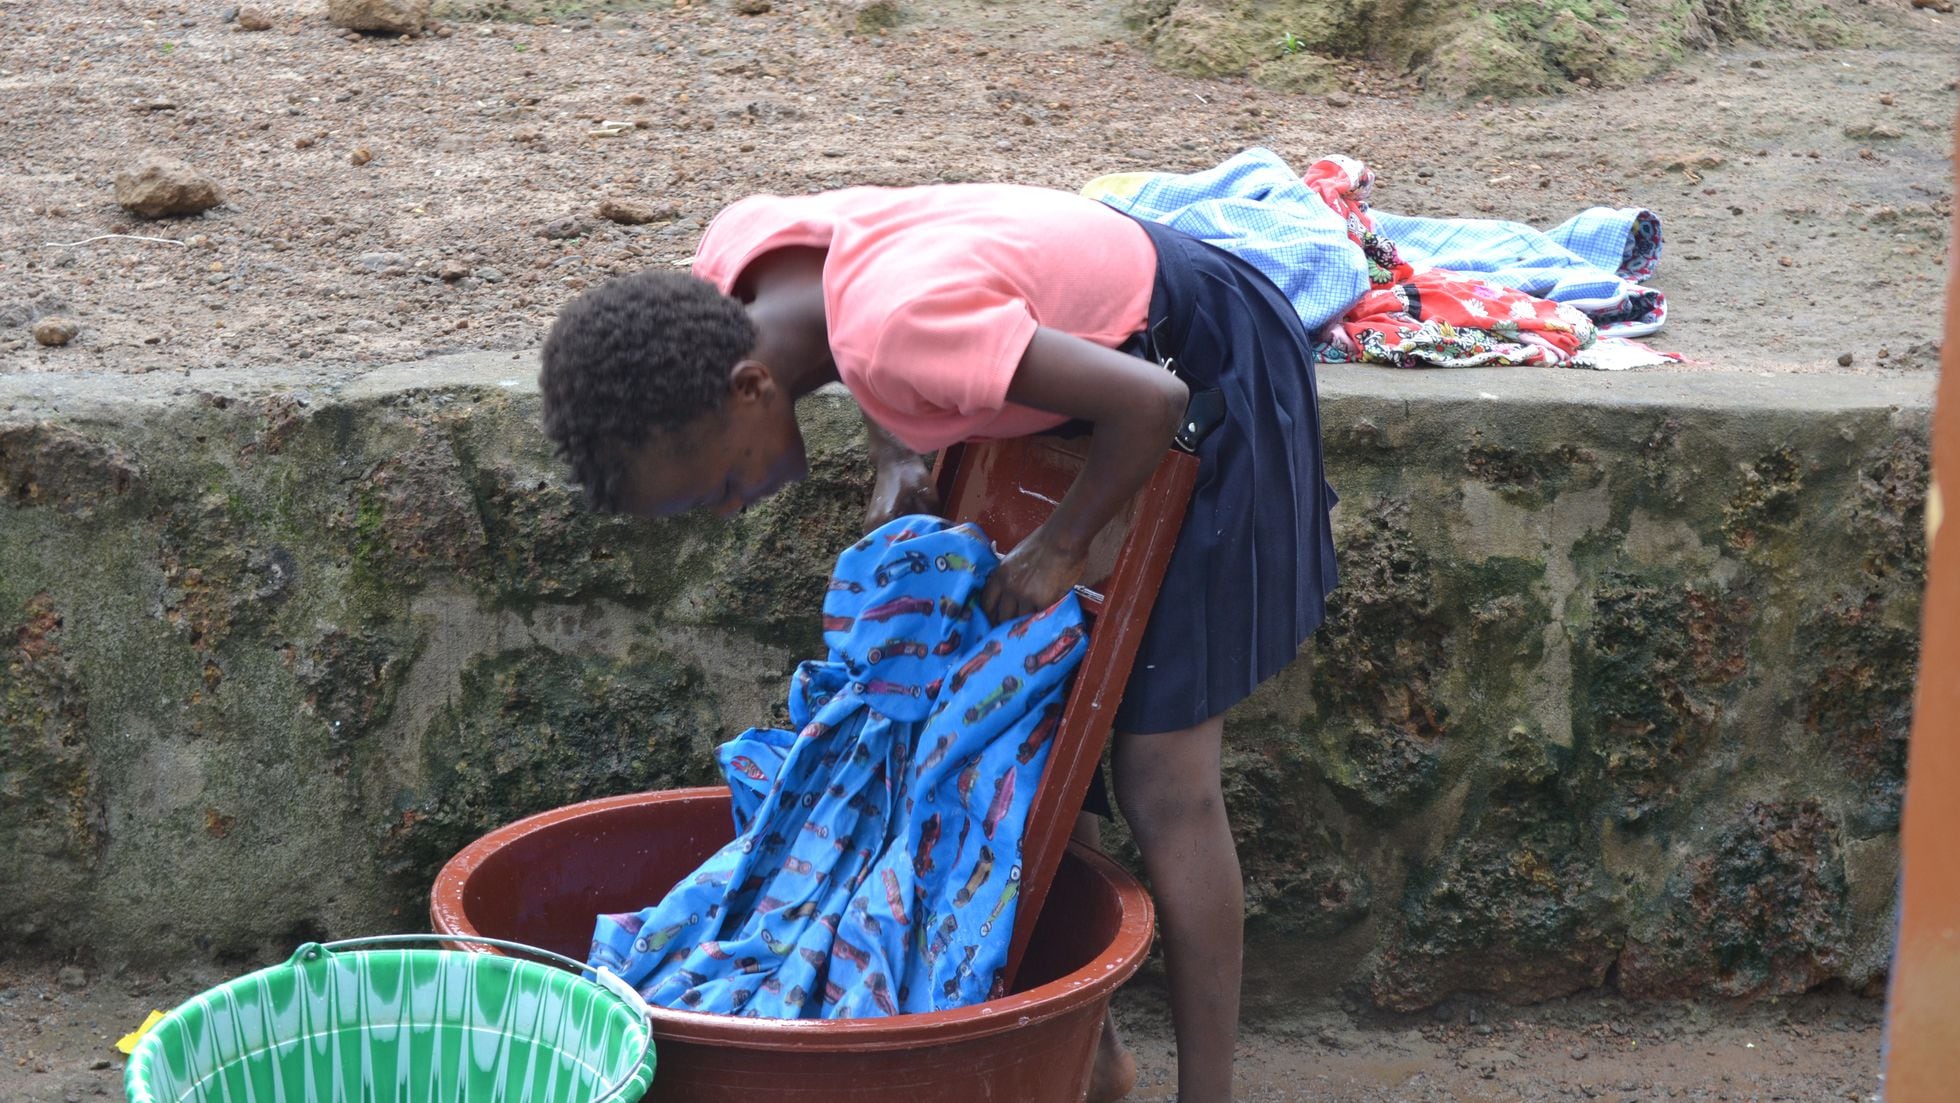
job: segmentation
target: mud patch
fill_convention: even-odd
[[[1688,586],[1661,585],[1617,573],[1609,575],[1593,594],[1590,619],[1574,657],[1574,719],[1586,746],[1603,770],[1616,817],[1627,824],[1640,821],[1672,802],[1682,779],[1702,757],[1749,668],[1748,643],[1754,605],[1746,598]]]
[[[35,942],[47,917],[65,913],[61,902],[73,900],[86,890],[106,841],[106,825],[88,730],[89,701],[78,671],[64,649],[65,618],[44,592],[31,597],[0,644],[0,746],[0,802],[10,809],[0,820],[0,883],[9,887],[0,896],[0,945]]]
[[[1856,780],[1862,800],[1852,811],[1849,825],[1858,836],[1898,829],[1913,705],[1913,677],[1918,665],[1918,637],[1915,631],[1886,621],[1881,600],[1874,594],[1813,615],[1799,627],[1800,653],[1816,664],[1803,701],[1804,724]]]
[[[1149,44],[1155,61],[1175,71],[1208,76],[1249,74],[1260,83],[1273,83],[1276,70],[1305,55],[1325,71],[1348,59],[1382,62],[1421,88],[1454,96],[1520,96],[1555,91],[1571,86],[1620,87],[1670,68],[1690,52],[1724,44],[1747,43],[1832,46],[1852,44],[1859,32],[1827,4],[1805,0],[1728,0],[1628,7],[1585,0],[1497,0],[1478,4],[1457,0],[1399,0],[1386,4],[1355,0],[1131,0],[1125,12]]]
[[[642,655],[634,658],[580,657],[542,648],[478,658],[464,671],[457,696],[422,735],[424,782],[417,791],[398,794],[393,821],[381,826],[384,870],[408,907],[421,901],[436,870],[456,851],[496,827],[538,811],[617,793],[715,783],[720,776],[702,736],[717,729],[699,672],[663,655]]]
[[[1837,827],[1815,801],[1750,804],[1718,837],[1713,849],[1687,862],[1669,882],[1665,913],[1636,932],[1620,959],[1620,986],[1627,995],[1669,997],[1703,994],[1731,996],[1782,995],[1806,991],[1839,973],[1847,939],[1846,881]]]
[[[1440,771],[1442,743],[1451,714],[1436,685],[1448,652],[1445,623],[1435,607],[1433,566],[1409,530],[1409,502],[1381,497],[1366,509],[1357,524],[1338,534],[1342,581],[1329,600],[1326,620],[1314,638],[1315,677],[1313,691],[1318,706],[1315,734],[1327,779],[1347,797],[1382,814],[1406,808],[1435,790]]]
[[[47,506],[78,517],[88,517],[98,508],[128,494],[141,480],[141,468],[123,448],[92,440],[66,428],[47,423],[0,426],[0,497],[15,508]]]

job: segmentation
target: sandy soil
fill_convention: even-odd
[[[846,35],[824,0],[777,0],[767,14],[737,16],[727,0],[675,0],[546,25],[461,20],[416,41],[340,37],[307,1],[261,2],[277,24],[265,33],[236,33],[218,0],[159,4],[109,0],[0,0],[0,102],[6,103],[0,200],[0,371],[154,371],[285,363],[382,364],[454,349],[535,347],[559,304],[593,280],[643,266],[684,263],[705,220],[739,195],[851,184],[1011,179],[1073,188],[1098,173],[1135,168],[1196,169],[1256,142],[1297,160],[1333,150],[1368,158],[1383,174],[1377,201],[1389,211],[1556,222],[1590,204],[1648,205],[1666,219],[1668,247],[1655,284],[1670,294],[1673,323],[1659,342],[1706,366],[1756,370],[1835,370],[1846,352],[1855,370],[1927,370],[1936,362],[1960,22],[1895,0],[1843,1],[1871,45],[1850,51],[1748,51],[1703,58],[1647,85],[1520,103],[1455,105],[1419,99],[1403,82],[1355,67],[1349,93],[1314,98],[1154,71],[1115,18],[1116,0],[915,0],[912,20],[885,35]],[[227,189],[228,204],[196,218],[143,223],[114,205],[114,174],[151,148],[189,161]],[[593,216],[602,198],[644,201],[673,217],[629,228]],[[81,335],[64,349],[38,347],[24,322],[52,312],[79,322]],[[160,237],[186,245],[114,239],[60,246],[117,231]]]
[[[1570,1100],[1645,1103],[1680,1100],[1738,1103],[1871,1103],[1878,1087],[1881,1007],[1875,1000],[1814,995],[1738,1009],[1583,998],[1521,1009],[1479,1001],[1453,1001],[1429,1014],[1401,1019],[1358,1019],[1331,1005],[1266,1023],[1245,1033],[1239,1063],[1239,1097],[1247,1103],[1533,1103]],[[123,1059],[112,1044],[154,1009],[162,1010],[228,977],[218,972],[110,975],[0,965],[0,1100],[15,1103],[120,1097]],[[1174,1099],[1172,1040],[1163,1001],[1149,988],[1133,988],[1119,997],[1119,1016],[1142,1064],[1143,1078],[1132,1099],[1143,1101]]]

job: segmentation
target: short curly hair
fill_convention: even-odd
[[[544,431],[593,506],[605,512],[618,511],[624,466],[631,454],[653,436],[676,431],[721,406],[727,394],[729,370],[755,347],[755,330],[743,306],[705,281],[680,272],[646,271],[612,279],[575,298],[560,311],[543,346],[540,378]]]

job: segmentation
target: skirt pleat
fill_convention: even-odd
[[[1250,264],[1171,228],[1140,221],[1157,247],[1158,271],[1142,353],[1174,358],[1193,389],[1218,388],[1226,402],[1227,418],[1201,445],[1198,483],[1116,718],[1118,731],[1148,733],[1186,729],[1227,710],[1288,664],[1324,617],[1326,596],[1337,580],[1329,513],[1337,499],[1325,479],[1312,341],[1284,295]]]

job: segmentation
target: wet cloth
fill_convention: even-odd
[[[1273,152],[1253,147],[1208,170],[1190,174],[1139,172],[1101,176],[1084,187],[1083,193],[1145,222],[1166,225],[1249,262],[1283,291],[1310,334],[1343,315],[1370,287],[1366,260],[1349,238],[1345,222]]]
[[[1198,480],[1115,720],[1118,732],[1149,733],[1185,729],[1224,712],[1289,663],[1324,617],[1326,597],[1338,581],[1329,514],[1337,499],[1325,478],[1312,342],[1287,297],[1251,263],[1169,226],[1144,222],[1159,255],[1148,332],[1127,350],[1160,361],[1171,357],[1194,390],[1218,389],[1228,410],[1224,422],[1200,444]]]
[[[787,707],[795,730],[752,729],[722,747],[719,755],[733,795],[736,837],[653,907],[597,919],[589,965],[609,967],[657,1006],[755,1017],[844,1018],[925,1012],[970,1005],[991,997],[1006,963],[1019,890],[1022,831],[1062,712],[1065,683],[1086,648],[1083,612],[1072,594],[1042,613],[991,627],[976,604],[997,559],[980,530],[924,516],[894,520],[839,556],[823,609],[828,659],[803,663],[792,679]]]
[[[870,417],[915,451],[930,452],[967,439],[1016,437],[1058,426],[1064,418],[1007,402],[1007,389],[1038,325],[1114,348],[1143,326],[1156,262],[1148,241],[1132,221],[1074,193],[1019,185],[969,184],[897,188],[859,187],[796,197],[756,196],[737,201],[715,217],[699,245],[692,271],[728,294],[742,294],[742,277],[752,261],[771,250],[799,246],[826,249],[822,277],[829,346],[841,379]]]
[[[1677,359],[1633,343],[1596,340],[1601,323],[1621,334],[1653,331],[1665,318],[1664,299],[1627,279],[1650,273],[1659,251],[1659,222],[1648,212],[1591,210],[1558,228],[1559,239],[1510,224],[1472,220],[1404,219],[1371,209],[1368,198],[1374,175],[1349,158],[1324,158],[1299,175],[1272,152],[1254,147],[1205,172],[1192,174],[1134,173],[1097,178],[1083,192],[1137,216],[1181,227],[1252,262],[1284,291],[1312,332],[1330,337],[1328,360],[1365,360],[1402,366],[1561,365],[1620,368]],[[1436,257],[1503,272],[1502,278],[1465,274],[1435,263]],[[1357,264],[1363,286],[1335,309],[1333,290],[1352,288]],[[1403,249],[1390,225],[1415,233],[1418,251]],[[1330,243],[1329,226],[1338,226],[1344,246]],[[1602,270],[1592,262],[1609,258],[1619,271]]]
[[[1639,337],[1659,331],[1666,321],[1666,299],[1661,292],[1640,286],[1655,271],[1663,245],[1660,217],[1644,208],[1590,208],[1546,232],[1514,221],[1428,218],[1373,211],[1376,229],[1396,242],[1404,259],[1415,265],[1477,275],[1484,282],[1570,305],[1587,314],[1606,336]]]
[[[1663,363],[1671,358],[1622,339],[1601,340],[1594,322],[1575,307],[1439,268],[1419,268],[1405,257],[1396,241],[1380,231],[1369,202],[1375,174],[1359,161],[1337,156],[1314,162],[1301,177],[1346,223],[1350,237],[1368,259],[1372,289],[1327,331],[1324,358],[1330,362],[1363,361],[1399,367],[1579,366],[1614,369]]]

